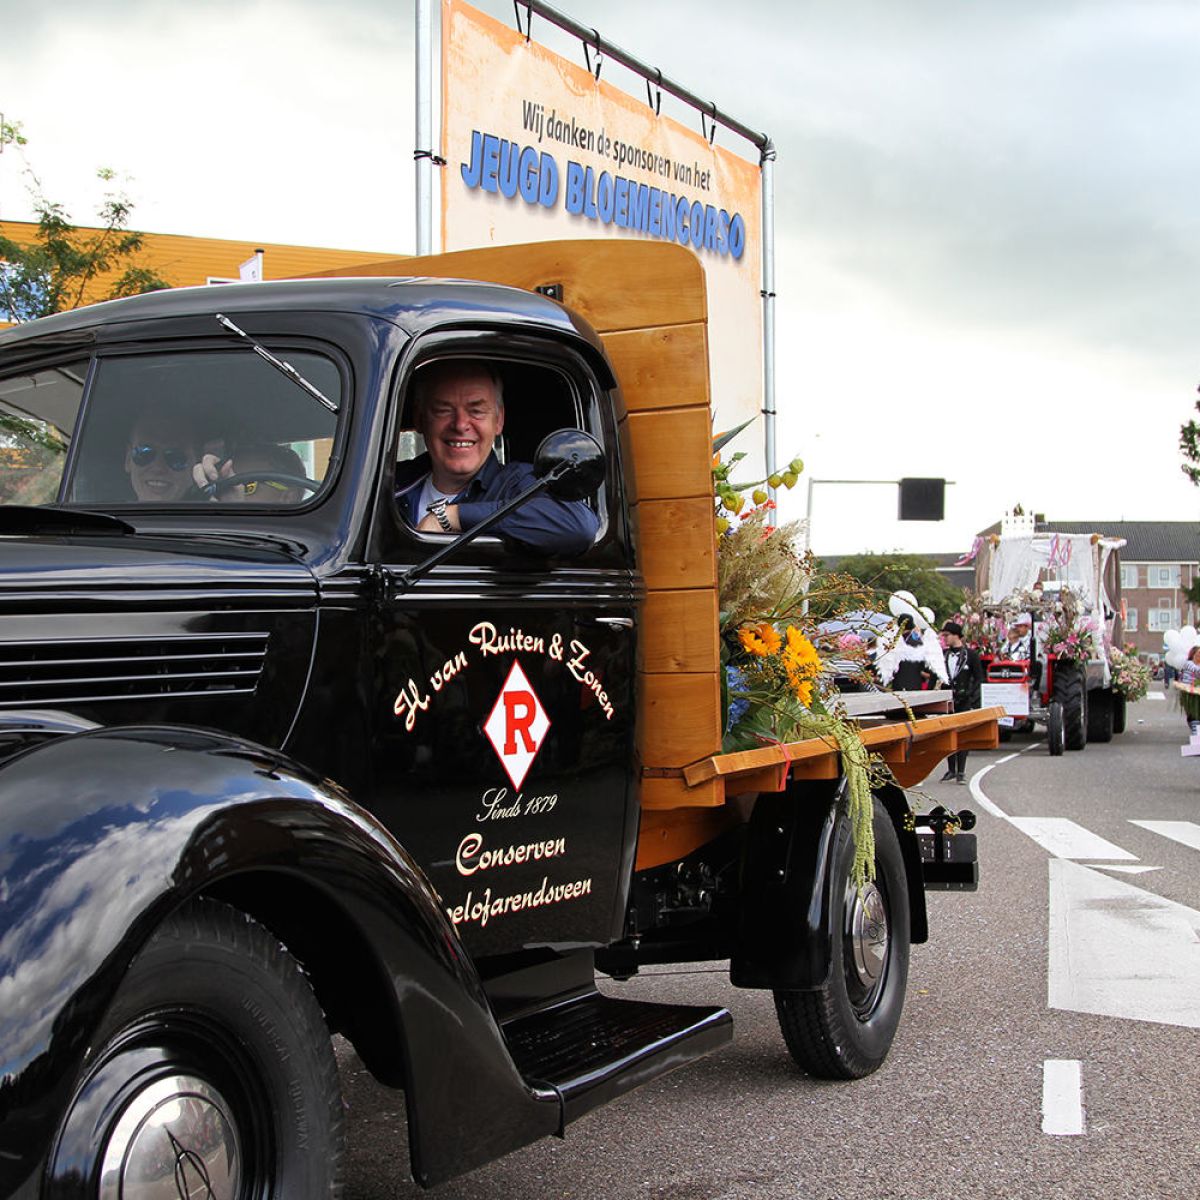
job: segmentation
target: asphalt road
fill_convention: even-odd
[[[1162,699],[1130,707],[1128,730],[1110,743],[1051,759],[1044,741],[1019,737],[999,750],[970,756],[971,789],[929,780],[923,789],[930,800],[977,811],[983,881],[978,892],[930,895],[931,940],[913,950],[905,1017],[889,1060],[874,1076],[850,1084],[812,1081],[792,1066],[779,1036],[770,995],[732,989],[719,964],[652,969],[627,984],[609,987],[618,996],[726,1005],[735,1017],[735,1042],[721,1052],[649,1085],[570,1126],[565,1141],[550,1139],[434,1190],[442,1200],[586,1198],[590,1200],[685,1200],[1030,1197],[1196,1197],[1200,1191],[1200,760],[1180,758],[1187,726]],[[377,1086],[343,1043],[339,1046],[350,1125],[347,1200],[387,1200],[424,1194],[408,1178],[403,1096]],[[1046,1060],[1064,1060],[1067,1090],[1046,1099]]]

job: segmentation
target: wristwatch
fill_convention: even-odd
[[[446,510],[448,502],[446,498],[440,498],[427,506],[427,512],[435,517],[440,525],[443,531],[449,533],[453,532],[453,528],[446,514]]]

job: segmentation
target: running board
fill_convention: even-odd
[[[673,1069],[686,1064],[730,1042],[732,1035],[732,1017],[720,1007],[670,1005],[614,999],[594,992],[507,1023],[502,1027],[515,1063],[530,1086],[551,1088],[562,1097],[564,1126],[593,1109]]]

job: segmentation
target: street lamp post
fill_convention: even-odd
[[[940,483],[943,487],[952,485],[953,481],[942,480],[874,479],[817,479],[810,476],[808,480],[804,537],[804,551],[807,556],[811,548],[811,525],[813,505],[813,490],[817,484],[858,485],[898,485],[903,490],[906,484],[911,483],[919,484]],[[808,615],[808,578],[804,584],[804,599],[802,605],[802,615]],[[901,519],[908,519],[903,516],[903,501]],[[940,515],[935,519],[942,519]]]

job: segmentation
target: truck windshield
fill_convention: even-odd
[[[340,415],[322,406],[251,350],[240,348],[217,351],[163,351],[97,358],[83,406],[84,364],[0,382],[0,502],[12,504],[67,504],[95,508],[129,505],[260,504],[299,506],[309,502],[325,488]],[[324,354],[289,349],[289,361],[342,410],[343,379],[337,365]]]

